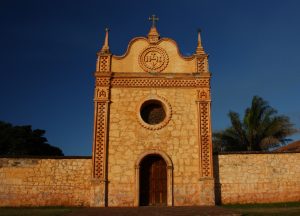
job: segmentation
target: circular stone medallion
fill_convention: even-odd
[[[168,56],[165,50],[159,47],[155,46],[151,46],[144,49],[139,56],[139,63],[142,69],[147,72],[160,72],[164,70],[167,67],[169,60]]]

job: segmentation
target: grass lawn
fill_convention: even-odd
[[[26,208],[22,207],[18,208],[3,207],[5,208],[0,208],[0,216],[62,216],[66,214],[67,213],[71,212],[74,208],[62,207],[31,207]]]
[[[240,213],[244,216],[300,216],[300,202],[295,202],[291,203],[283,203],[261,204],[256,204],[234,205],[224,205],[220,207],[231,209],[230,210]],[[73,207],[32,207],[24,208],[26,207],[15,208],[5,207],[0,209],[0,216],[62,216],[73,211],[77,210],[79,208]]]
[[[295,216],[299,216],[300,214],[300,202],[292,202],[290,203],[280,203],[260,204],[254,204],[234,205],[226,205],[222,206],[222,207],[230,209],[240,213],[245,216]]]

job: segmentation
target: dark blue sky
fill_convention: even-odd
[[[66,155],[91,155],[92,143],[93,105],[93,73],[95,69],[96,53],[102,45],[104,38],[104,27],[110,27],[110,47],[112,52],[117,55],[124,53],[129,41],[135,36],[145,36],[151,27],[147,17],[155,13],[160,19],[157,26],[162,37],[169,37],[176,40],[183,54],[190,55],[195,51],[197,40],[196,30],[199,26],[203,30],[202,37],[204,47],[209,56],[210,70],[213,74],[212,83],[212,121],[214,131],[230,126],[227,114],[230,109],[242,113],[255,94],[261,96],[281,113],[289,116],[299,129],[300,122],[300,1],[285,0],[285,1],[266,0],[248,1],[244,0],[166,1],[153,0],[149,1],[134,0],[120,1],[101,1],[25,0],[0,0],[0,97],[1,101],[0,112],[0,119],[14,124],[30,124],[35,128],[45,129],[49,143],[62,148]],[[300,140],[299,134],[292,137]]]

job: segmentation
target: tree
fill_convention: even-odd
[[[290,141],[287,137],[297,132],[287,116],[282,115],[278,115],[276,110],[269,105],[267,101],[258,96],[254,96],[250,107],[245,110],[245,113],[242,122],[238,113],[230,111],[228,115],[231,122],[231,126],[225,130],[214,133],[213,136],[214,149],[217,151],[258,151],[265,150],[285,144]]]
[[[40,129],[32,130],[32,127],[30,125],[22,126],[14,126],[6,122],[0,121],[0,155],[28,155],[51,156],[64,156],[62,150],[47,143],[47,139],[44,137],[45,131]]]

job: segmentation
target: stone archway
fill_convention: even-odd
[[[166,163],[163,158],[159,155],[155,154],[151,154],[144,157],[140,164],[140,171],[139,204],[141,206],[167,206],[167,167]]]
[[[167,202],[167,206],[173,206],[173,164],[170,158],[167,154],[162,151],[158,150],[150,150],[140,155],[135,164],[135,171],[136,175],[135,182],[136,180],[135,200],[135,206],[139,206],[141,204],[140,201],[140,188],[141,184],[140,180],[141,166],[142,161],[146,158],[150,156],[155,156],[158,158],[162,158],[164,161],[166,165],[166,181],[167,185],[166,192],[167,192],[166,196]]]

